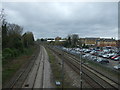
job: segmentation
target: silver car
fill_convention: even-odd
[[[120,64],[119,64],[115,66],[114,65],[114,69],[120,70]]]

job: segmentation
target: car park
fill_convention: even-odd
[[[84,48],[70,48],[62,47],[58,47],[58,48],[63,50],[69,53],[76,55],[80,55],[81,51],[82,53],[82,58],[85,60],[90,60],[94,62],[98,62],[98,63],[106,65],[108,67],[113,68],[115,64],[116,66],[120,61],[120,51],[112,49],[98,49],[92,48],[88,49]],[[108,64],[109,63],[111,64]]]

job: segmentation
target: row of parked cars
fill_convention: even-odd
[[[118,61],[119,63],[120,59],[120,55],[118,51],[114,49],[102,49],[104,50],[98,49],[93,49],[95,48],[90,49],[86,49],[82,48],[83,49],[77,48],[70,48],[60,47],[61,49],[75,55],[79,55],[82,51],[82,58],[84,58],[88,60],[92,60],[99,63],[103,64],[107,64],[110,63],[110,60]],[[112,68],[119,69],[120,69],[120,64],[117,65]]]
[[[91,55],[95,55],[96,56],[105,58],[110,59],[115,61],[119,61],[120,60],[120,56],[119,52],[112,49],[107,49],[109,50],[105,49],[104,50],[96,49],[83,49],[83,52],[86,53],[90,53]]]
[[[82,58],[89,60],[95,61],[102,64],[106,64],[109,63],[109,60],[95,56],[94,56],[90,54],[84,54],[86,55],[82,55]]]
[[[82,56],[84,58],[88,60],[92,60],[102,64],[108,64],[109,62],[109,60],[107,59],[95,56],[91,56],[90,54],[86,54]],[[114,69],[120,70],[120,64],[113,66]]]

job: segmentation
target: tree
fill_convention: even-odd
[[[7,47],[11,48],[15,48],[21,50],[23,49],[23,44],[21,38],[22,40],[22,36],[21,36],[23,29],[22,27],[16,24],[10,24],[10,22],[7,26],[7,36],[8,38]]]
[[[8,39],[7,32],[7,22],[6,24],[4,19],[3,21],[2,26],[2,48],[6,48],[7,46]]]
[[[6,43],[7,41],[6,41],[7,40],[7,37],[6,36],[7,36],[7,29],[6,29],[6,24],[7,24],[5,20],[4,9],[1,10],[1,12],[0,12],[0,43],[3,38],[4,45],[1,46],[6,47]],[[1,35],[2,32],[2,35]],[[3,37],[2,36],[3,36]],[[2,38],[1,38],[2,37]],[[3,43],[2,44],[3,44]]]
[[[22,39],[25,47],[27,48],[32,45],[34,45],[34,37],[32,32],[27,32],[23,34]]]
[[[70,37],[72,37],[72,47],[76,47],[78,45],[78,41],[79,37],[77,34],[74,34]]]

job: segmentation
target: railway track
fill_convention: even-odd
[[[34,80],[34,84],[32,88],[39,88],[37,87],[42,88],[44,87],[43,81],[44,82],[43,80],[44,76],[44,61],[45,57],[43,49],[42,50],[41,61],[40,59],[39,65],[36,72],[36,76],[35,74],[36,78]],[[40,73],[41,72],[43,73]]]
[[[43,58],[43,54],[41,49],[40,57],[41,55],[41,59],[38,63],[37,68],[35,75],[33,84],[32,88],[34,88],[36,84],[35,85],[36,82],[39,70],[42,58]],[[37,62],[36,63],[37,65]]]
[[[19,75],[17,75],[13,78],[16,78],[11,80],[5,85],[6,86],[2,88],[12,88],[10,89],[14,88],[18,88],[22,87],[22,85],[25,79],[28,75],[31,70],[33,65],[34,65],[35,59],[36,59],[38,54],[36,53],[38,53],[40,48],[38,46],[38,49],[34,54],[32,57],[33,58],[29,58],[31,59],[24,65],[22,69],[21,69],[16,73],[19,73]]]
[[[108,88],[118,88],[118,87],[120,84],[120,83],[115,81],[112,79],[101,73],[95,69],[85,64],[82,64],[82,67],[88,71],[92,73],[94,73],[94,75],[98,76],[98,77],[102,79],[100,80],[103,80],[108,83],[111,87]],[[74,57],[74,61],[77,63],[80,63],[80,59],[79,61],[78,59]],[[68,58],[69,58],[69,57],[68,56]],[[103,84],[103,83],[102,82],[102,84]]]
[[[100,78],[102,79],[98,79],[100,80],[98,81],[103,80],[108,83],[111,87],[108,88],[118,88],[119,83],[114,81],[115,80],[113,80],[102,74],[96,70],[95,70],[89,66],[85,64],[82,64],[83,69],[87,69],[82,71],[89,71],[88,74],[90,72],[94,74],[91,76],[95,76],[94,75],[99,77]],[[74,59],[71,60],[75,62],[78,63],[76,64],[80,63],[80,59],[79,61],[74,58]],[[66,58],[72,58],[70,56]],[[103,86],[106,87],[108,86]],[[103,84],[103,83],[102,82],[102,84]]]
[[[44,46],[40,46],[38,50],[40,52],[35,53],[36,55],[36,57],[31,59],[33,60],[32,61],[26,64],[24,68],[19,74],[14,81],[10,82],[9,83],[9,87],[5,87],[8,88],[12,88],[10,89],[19,88],[28,88],[32,89],[37,88],[43,88],[44,86],[43,84],[44,80],[43,82],[44,74],[44,63],[45,57],[43,47]],[[43,73],[40,73],[41,72]]]
[[[43,47],[41,45],[41,51],[32,69],[24,83],[22,87],[23,88],[32,88],[30,89],[39,88],[43,88],[43,84],[44,72],[44,60],[45,56],[44,55]]]
[[[86,82],[89,83],[92,88],[104,88],[102,89],[110,88],[111,90],[111,88],[115,90],[118,90],[119,83],[114,81],[106,76],[102,74],[90,67],[84,64],[82,64],[82,72],[83,70],[82,74],[84,75],[82,75],[85,81],[86,78]],[[51,50],[55,52],[55,53],[59,55],[59,54],[64,53],[64,57],[63,55],[65,62],[67,62],[79,75],[80,73],[80,60],[77,59],[73,56],[67,53],[57,49],[58,48],[50,48]]]

